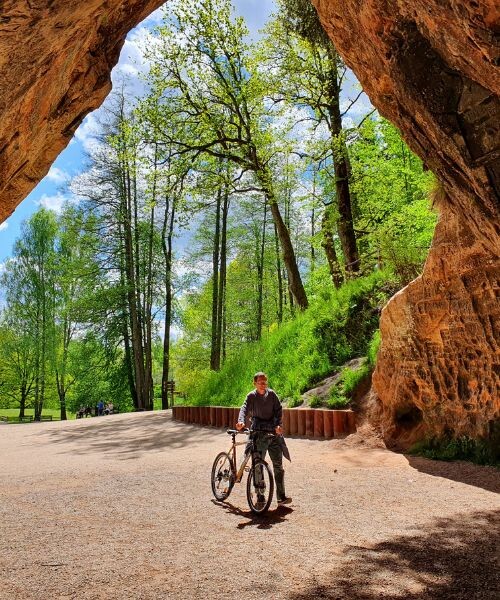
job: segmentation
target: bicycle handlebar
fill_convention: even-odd
[[[245,428],[241,430],[231,429],[227,429],[227,434],[231,435],[240,434],[250,434],[260,432],[267,433],[270,435],[277,435],[275,432],[271,431]]]

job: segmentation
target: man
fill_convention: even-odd
[[[274,475],[276,484],[278,505],[291,504],[292,499],[286,496],[284,482],[283,454],[285,446],[283,437],[282,420],[282,407],[277,395],[273,390],[268,388],[267,374],[259,372],[254,375],[253,381],[255,389],[247,395],[246,399],[240,411],[236,427],[239,431],[244,428],[246,417],[251,417],[251,428],[257,431],[256,444],[257,449],[264,459],[268,450],[273,465]],[[274,432],[275,436],[268,436],[269,432]]]

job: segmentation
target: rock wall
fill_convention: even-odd
[[[86,114],[100,105],[111,88],[110,71],[116,63],[127,32],[164,2],[158,0],[3,0],[0,11],[0,222],[5,220],[47,172],[52,162],[67,144]]]
[[[323,23],[347,64],[353,69],[373,103],[381,113],[399,127],[409,145],[439,177],[446,197],[439,205],[440,217],[432,247],[422,275],[400,292],[386,305],[381,318],[382,344],[373,381],[376,402],[373,416],[378,420],[387,438],[407,443],[427,435],[455,435],[488,436],[494,421],[500,419],[500,232],[499,209],[500,177],[500,80],[498,36],[500,21],[500,6],[495,0],[471,1],[437,0],[348,0],[341,2],[313,0]]]

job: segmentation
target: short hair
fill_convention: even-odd
[[[258,372],[254,375],[253,380],[254,382],[257,381],[258,378],[263,377],[267,380],[268,379],[266,373],[262,372]]]

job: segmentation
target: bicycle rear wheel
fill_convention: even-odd
[[[225,452],[221,452],[217,456],[214,461],[212,468],[211,481],[212,492],[217,500],[222,501],[228,498],[234,485],[234,477],[232,460],[229,454]]]
[[[247,498],[249,506],[252,512],[256,514],[262,514],[267,511],[272,501],[274,490],[274,480],[269,466],[266,461],[259,459],[254,460],[247,479]]]

